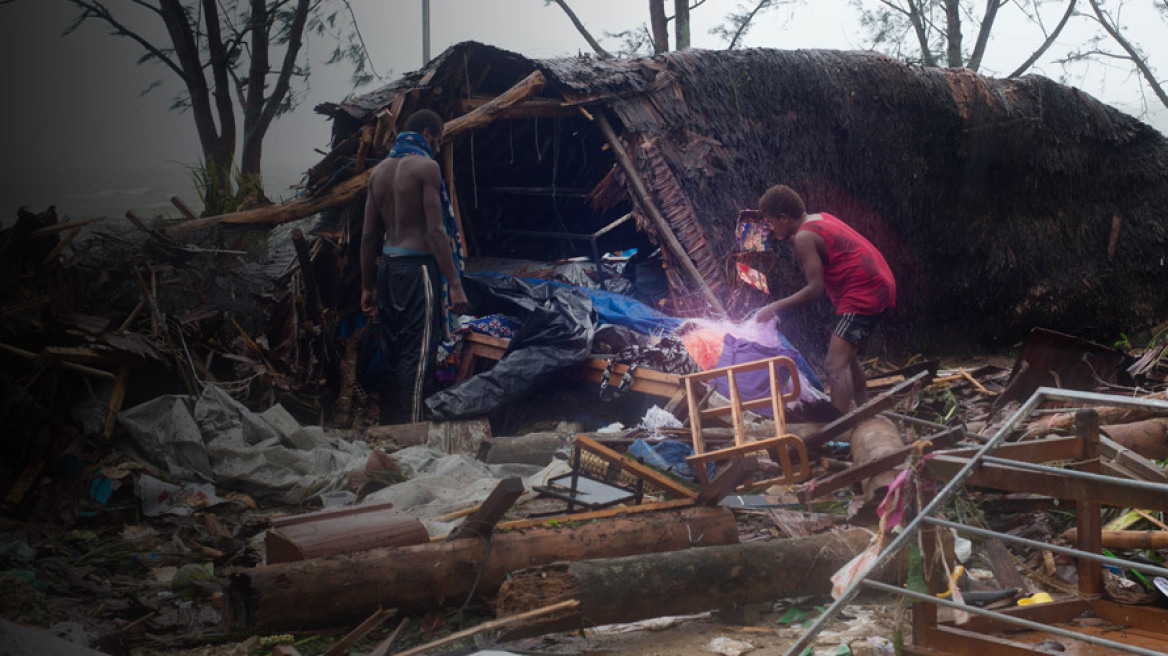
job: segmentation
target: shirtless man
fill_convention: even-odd
[[[390,423],[423,422],[424,399],[437,389],[436,352],[445,324],[440,273],[448,285],[451,311],[460,314],[466,312],[467,302],[443,218],[440,168],[434,157],[443,128],[443,120],[432,110],[420,110],[410,116],[387,158],[373,169],[369,182],[361,244],[362,310],[371,317],[377,317],[393,395],[386,420]]]
[[[802,198],[787,185],[777,185],[767,190],[759,201],[759,213],[768,221],[773,237],[791,242],[802,265],[807,283],[799,291],[761,308],[757,320],[768,320],[786,309],[804,305],[819,298],[826,292],[835,306],[836,316],[830,327],[831,336],[825,362],[833,407],[847,413],[853,401],[860,406],[868,401],[866,383],[858,357],[885,310],[895,305],[896,287],[894,278],[883,256],[870,242],[841,220],[827,213],[807,214]]]

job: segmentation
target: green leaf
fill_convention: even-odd
[[[915,541],[911,541],[908,548],[908,568],[907,589],[924,594],[928,594],[928,587],[924,579],[923,564],[923,559],[919,546]]]
[[[800,623],[809,617],[811,611],[806,611],[794,606],[792,606],[786,610],[783,614],[777,621],[778,623],[786,625]]]

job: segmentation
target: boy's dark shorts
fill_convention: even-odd
[[[861,350],[866,348],[868,340],[881,320],[883,313],[868,315],[853,313],[837,314],[829,328],[830,332]]]

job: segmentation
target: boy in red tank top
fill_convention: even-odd
[[[836,217],[826,213],[807,215],[803,199],[787,185],[777,185],[767,190],[759,200],[759,210],[776,238],[791,242],[803,268],[807,284],[797,292],[765,306],[757,315],[758,320],[768,320],[786,309],[804,305],[827,294],[835,306],[836,316],[830,327],[831,337],[825,362],[833,406],[842,412],[849,411],[853,401],[862,406],[868,400],[865,380],[858,357],[885,310],[895,306],[896,287],[894,278],[884,258],[876,248],[856,231]]]

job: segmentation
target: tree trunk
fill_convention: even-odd
[[[738,534],[733,514],[727,509],[690,506],[676,510],[653,511],[633,516],[608,518],[575,526],[562,523],[550,528],[542,527],[494,534],[486,556],[487,543],[476,538],[390,549],[381,549],[349,557],[334,557],[258,567],[234,572],[228,595],[232,623],[257,631],[279,631],[341,624],[366,617],[380,607],[425,612],[446,603],[462,603],[472,591],[479,597],[492,597],[508,574],[523,569],[565,560],[601,558],[683,549],[698,545],[722,545],[738,543]]]
[[[690,16],[688,0],[675,0],[675,14],[674,18],[675,24],[675,41],[677,50],[682,50],[691,47],[690,30]]]
[[[654,54],[658,54],[669,51],[669,40],[667,20],[664,4],[665,0],[649,0],[650,22],[653,40]]]
[[[1160,417],[1132,423],[1100,426],[1100,430],[1117,443],[1146,458],[1159,461],[1168,458],[1168,418]]]
[[[872,535],[863,528],[805,538],[688,549],[669,553],[651,553],[601,560],[589,560],[535,567],[515,572],[500,588],[496,611],[502,617],[568,599],[579,599],[580,605],[571,611],[524,626],[505,637],[511,638],[670,615],[679,615],[770,601],[789,596],[823,595],[831,591],[831,576],[868,546]]]
[[[956,69],[964,65],[962,55],[961,9],[959,0],[945,0],[947,50],[946,54],[948,66]],[[992,4],[998,0],[986,0]]]

